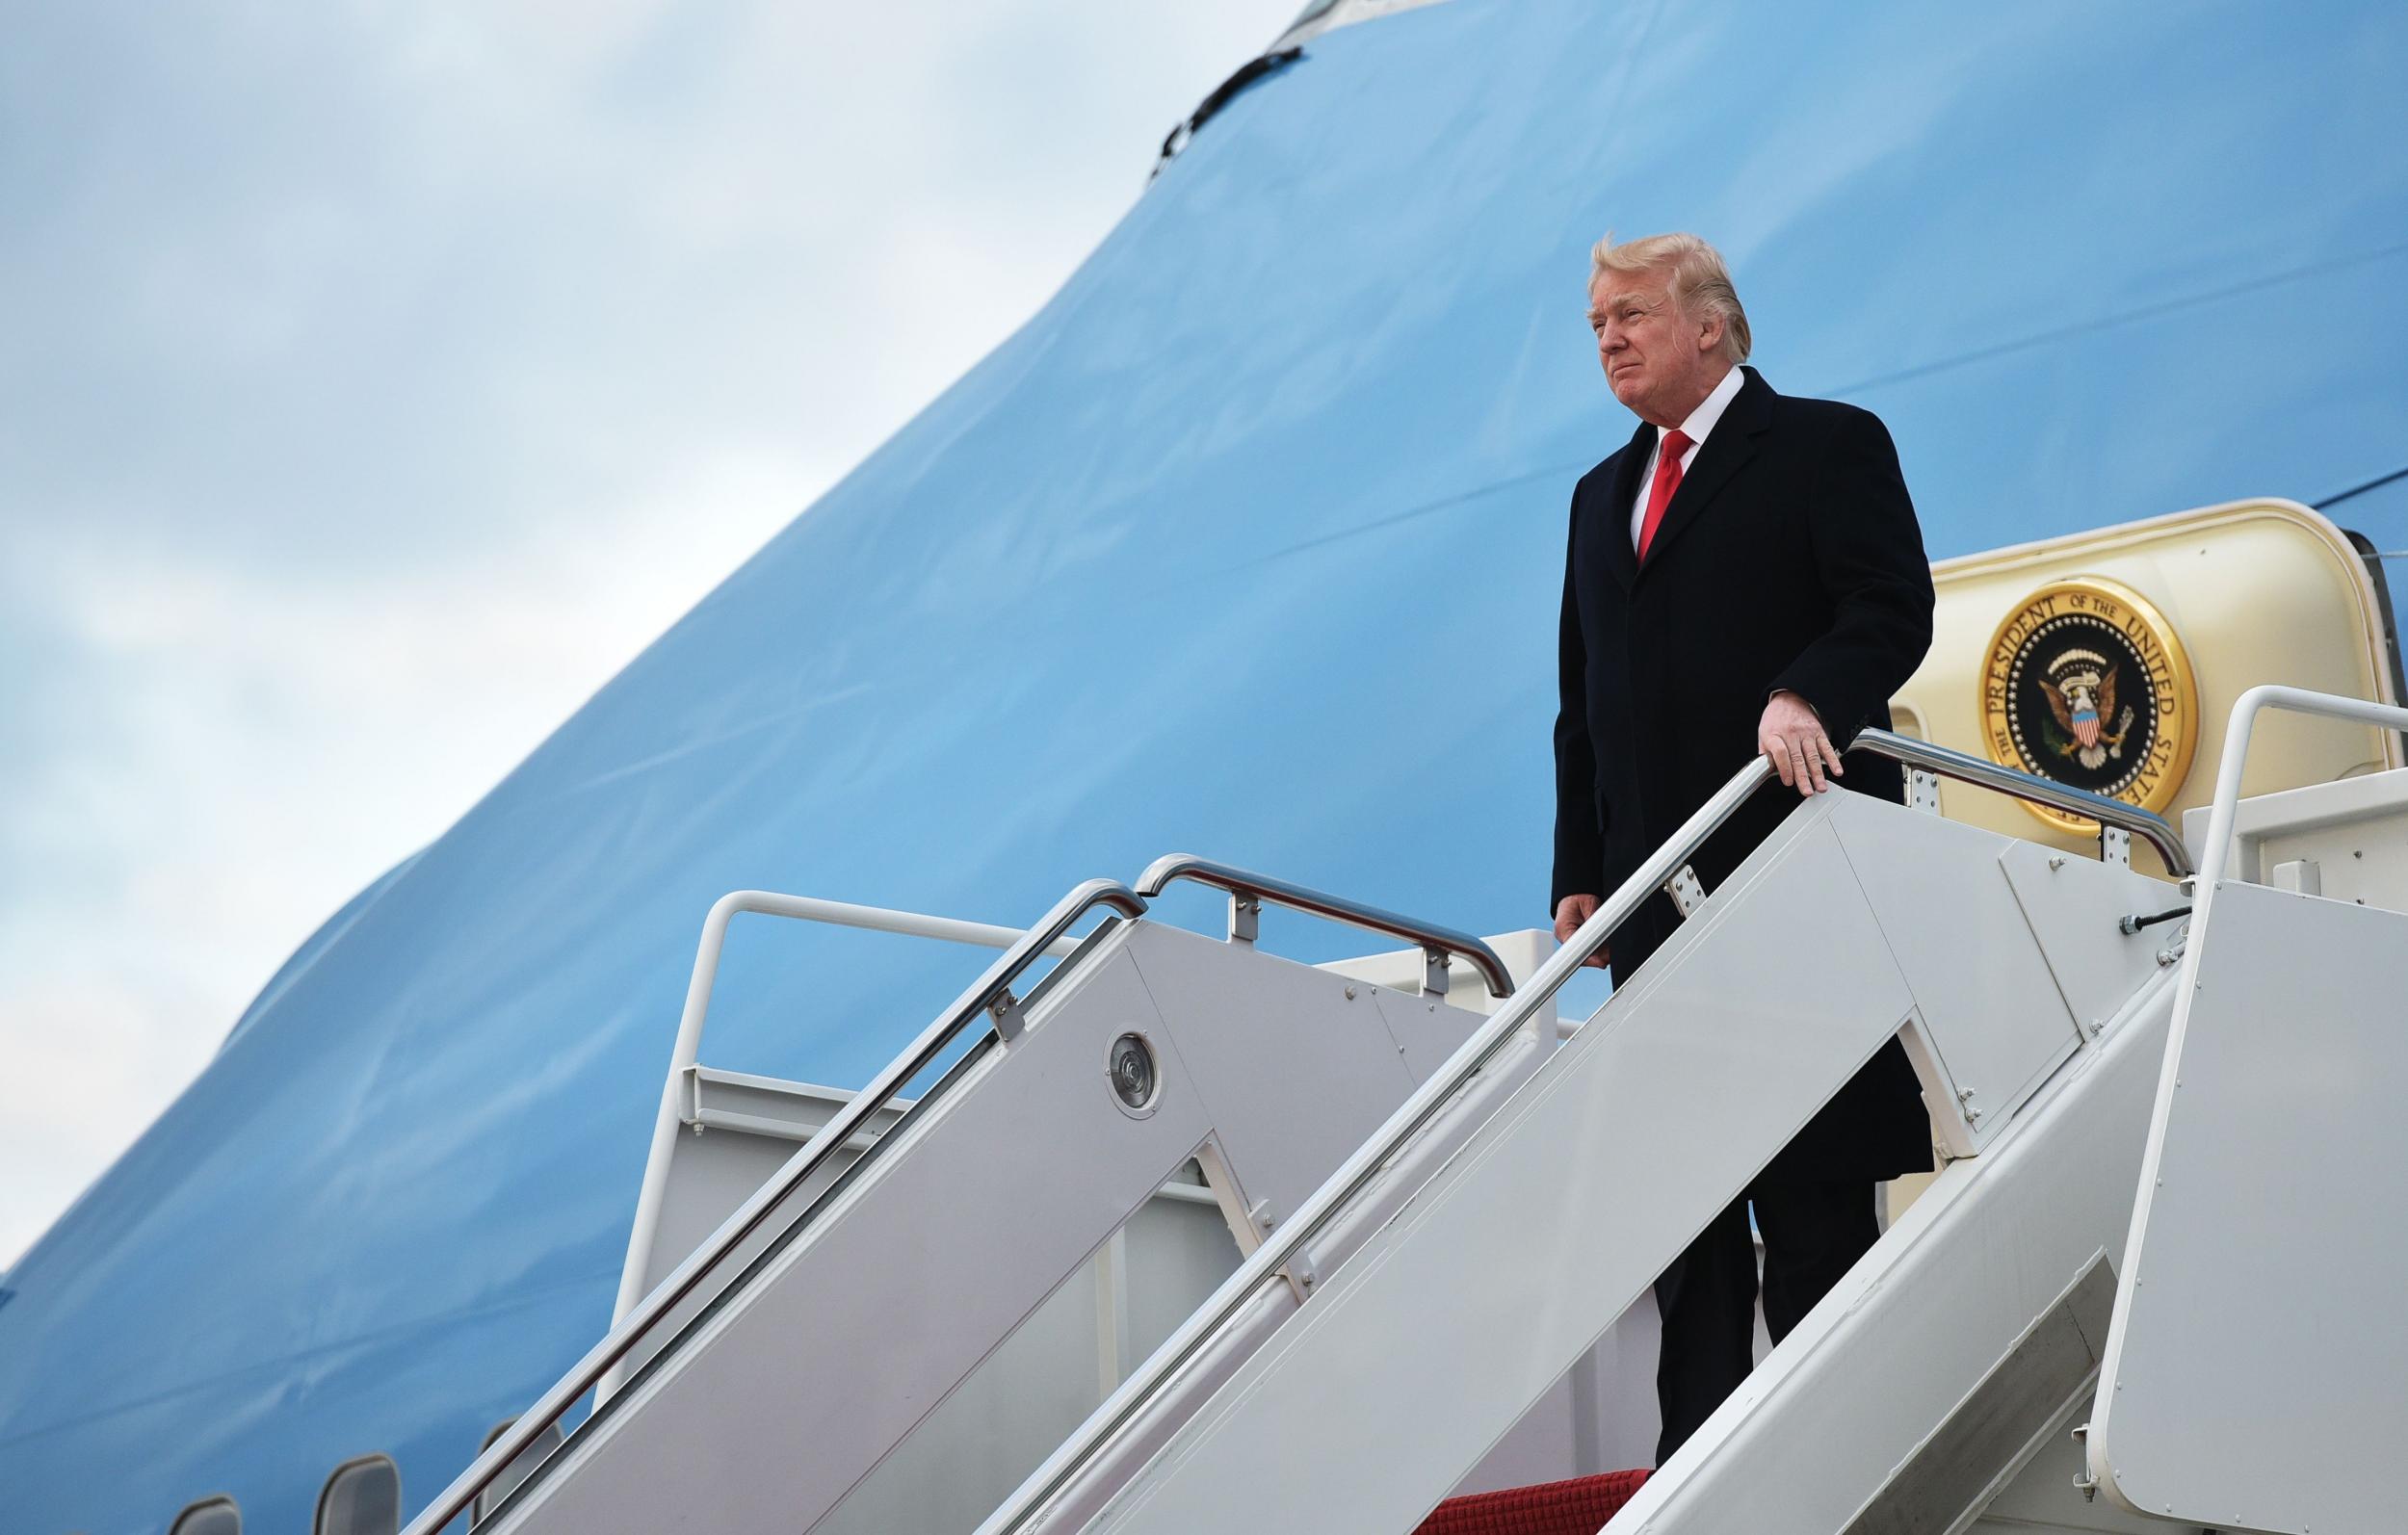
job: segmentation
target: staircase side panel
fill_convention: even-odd
[[[2216,887],[2163,1080],[2090,1450],[2105,1490],[2139,1512],[2268,1531],[2353,1531],[2399,1527],[2398,1451],[2408,1438],[2408,1328],[2401,1320],[2400,1277],[2408,1259],[2408,1198],[2395,1122],[2408,1089],[2408,915],[2244,884]]]
[[[1780,1529],[1805,1535],[1843,1530],[1879,1498],[1955,1417],[2025,1333],[2100,1252],[2120,1252],[2171,1003],[2171,974],[2151,982],[1983,1156],[1955,1161],[1635,1498],[1616,1535],[1717,1535],[1740,1529]]]
[[[1742,873],[1626,992],[1558,1052],[1546,1069],[1200,1413],[1089,1528],[1164,1534],[1249,1528],[1270,1507],[1288,1527],[1380,1535],[1410,1528],[1653,1281],[1660,1269],[1905,1019],[1913,1002],[1820,806],[1785,822],[1783,848]]]
[[[1167,1037],[1127,953],[1102,951],[1016,1040],[939,1104],[761,1274],[649,1378],[627,1389],[609,1416],[578,1435],[507,1526],[512,1530],[808,1529],[1030,1314],[1187,1158],[1212,1127],[1185,1075],[1166,1070],[1152,1114],[1136,1120],[1119,1111],[1104,1074],[1105,1043],[1123,1026]]]

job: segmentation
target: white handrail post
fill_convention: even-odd
[[[2190,947],[2194,953],[2204,930],[2212,888],[2225,875],[2247,751],[2258,715],[2267,708],[2365,723],[2395,731],[2408,731],[2408,709],[2281,685],[2260,685],[2245,691],[2236,704],[2229,718],[2212,806],[2207,845],[2202,850],[2194,896]]]
[[[655,1124],[613,1314],[614,1324],[633,1311],[645,1294],[644,1264],[657,1234],[673,1142],[682,1120],[679,1098],[683,1078],[694,1064],[732,916],[746,912],[1006,950],[1024,935],[1020,929],[903,911],[757,890],[741,890],[722,895],[706,915]],[[596,1389],[597,1407],[617,1390],[629,1368],[624,1359],[607,1370]],[[1047,948],[1053,957],[1065,956],[1075,946],[1065,939]]]
[[[677,1094],[686,1070],[694,1065],[729,924],[757,892],[740,891],[721,896],[706,915],[655,1123],[613,1315],[614,1324],[630,1313],[643,1296],[645,1261],[657,1233],[673,1141],[681,1122]],[[614,1364],[596,1386],[596,1406],[615,1392],[625,1373],[625,1362]]]

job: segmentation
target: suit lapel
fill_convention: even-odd
[[[1758,439],[1770,427],[1774,393],[1753,369],[1745,369],[1745,380],[1704,443],[1675,493],[1650,544],[1647,567],[1652,569],[1665,552],[1699,516],[1727,483],[1758,451]]]
[[[1631,588],[1637,575],[1637,562],[1631,539],[1630,519],[1644,466],[1654,446],[1655,429],[1643,421],[1618,457],[1599,535],[1605,540],[1608,566],[1625,592]]]

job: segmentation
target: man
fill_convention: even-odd
[[[1840,750],[1867,723],[1889,727],[1888,702],[1929,645],[1934,589],[1893,443],[1877,417],[1845,403],[1778,395],[1748,367],[1749,328],[1721,257],[1697,236],[1677,234],[1594,247],[1589,317],[1610,391],[1641,420],[1630,442],[1581,479],[1573,497],[1560,632],[1554,885],[1555,931],[1562,941],[1756,751],[1770,759],[1784,790],[1760,792],[1692,861],[1709,891],[1716,887],[1797,801],[1837,784],[1902,802],[1903,777],[1896,762]],[[1876,1239],[1876,1183],[1931,1166],[1928,1118],[1901,1047],[1892,1039],[1658,1280],[1663,1338],[1659,1372],[1660,1466],[1750,1371],[1757,1278],[1748,1209],[1765,1239],[1764,1311],[1773,1340],[1782,1338]],[[1658,892],[1610,940],[1610,968],[1619,984],[1670,935],[1678,915]]]

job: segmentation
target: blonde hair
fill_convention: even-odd
[[[1592,247],[1591,290],[1609,274],[1630,275],[1667,268],[1671,273],[1670,293],[1685,315],[1719,317],[1723,324],[1721,352],[1733,365],[1745,361],[1752,348],[1748,322],[1723,259],[1711,244],[1688,232],[1658,235],[1616,244],[1610,232]]]

